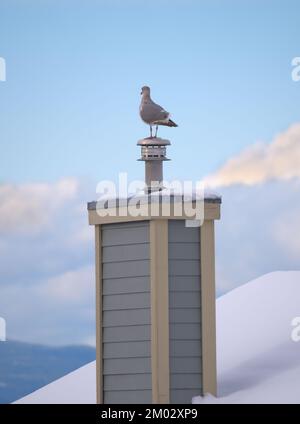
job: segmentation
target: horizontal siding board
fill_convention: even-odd
[[[148,308],[150,304],[150,293],[135,293],[133,294],[107,295],[103,296],[103,311],[110,310],[115,310],[115,314],[118,314],[118,310],[144,308]]]
[[[143,276],[148,276],[150,271],[150,260],[138,260],[136,261],[119,262],[111,263],[104,263],[102,267],[102,271],[103,279],[116,278],[132,277]]]
[[[150,313],[151,315],[150,308],[147,309],[146,308],[142,309],[119,310],[117,314],[113,311],[108,310],[103,312],[103,327],[120,326],[127,326],[141,324],[141,325],[150,324]]]
[[[119,390],[114,391],[105,391],[104,398],[104,404],[116,404],[118,403],[123,404],[148,404],[152,403],[152,390],[123,390],[125,391]]]
[[[149,277],[130,277],[130,278],[104,279],[103,282],[103,286],[102,290],[104,295],[117,294],[123,294],[143,292],[150,292],[150,284]]]
[[[149,373],[151,372],[151,357],[142,357],[140,358],[128,358],[106,359],[104,362],[103,374],[106,375],[122,374]]]
[[[150,346],[150,341],[141,341],[137,342],[131,342],[103,343],[103,359],[109,358],[107,359],[116,358],[126,358],[145,357],[150,356],[151,349]]]
[[[177,260],[169,259],[169,275],[172,276],[199,276],[200,279],[200,261],[198,260]]]
[[[140,390],[151,389],[151,373],[145,374],[129,374],[109,375],[105,375],[103,379],[104,381],[104,390]]]
[[[182,292],[178,293],[170,292],[169,295],[169,299],[170,305],[174,308],[200,308],[200,295],[196,294],[192,292]]]
[[[200,391],[202,387],[202,376],[199,372],[199,374],[191,373],[180,373],[176,374],[171,374],[170,377],[170,383],[171,389],[197,389]]]
[[[169,243],[169,259],[173,259],[177,260],[184,259],[193,259],[198,260],[199,250],[198,243],[196,242],[175,243],[173,242],[174,243]]]
[[[195,389],[173,389],[171,392],[171,398],[170,400],[172,404],[176,404],[180,403],[185,404],[191,404],[192,402],[192,398],[196,396],[202,395],[202,390],[197,388]]]
[[[201,356],[200,352],[201,346],[201,340],[170,340],[170,357],[195,357]],[[176,370],[171,368],[171,372],[175,372]]]
[[[200,340],[201,336],[199,325],[198,323],[184,323],[186,324],[180,323],[173,324],[175,323],[171,324],[170,325],[170,339],[175,340],[177,339],[182,340],[186,340],[184,339],[191,340]]]
[[[172,370],[176,370],[176,372],[181,373],[195,373],[200,374],[202,371],[202,362],[201,357],[192,357],[188,358],[184,357],[171,357],[170,360],[170,369]]]
[[[200,279],[198,275],[196,276],[186,276],[183,278],[180,276],[169,276],[169,287],[170,291],[200,291]]]
[[[137,260],[145,260],[149,259],[149,243],[142,243],[138,244],[134,244],[123,246],[109,246],[104,248],[102,253],[102,263],[106,263]]]
[[[149,221],[147,220],[143,220],[145,221],[139,221],[125,222],[106,224],[104,224],[102,228],[106,230],[112,230],[125,229],[140,228],[140,227],[144,228],[149,226]]]
[[[195,227],[186,227],[185,224],[185,220],[170,220],[169,223],[169,243],[182,243],[189,242],[200,243],[200,239],[199,228]]]
[[[199,327],[200,326],[201,318],[201,312],[199,307],[189,308],[188,307],[182,308],[172,308],[172,306],[169,310],[169,320],[170,324],[173,323],[199,323]]]
[[[138,325],[134,326],[110,327],[103,328],[103,342],[116,342],[137,341],[150,340],[150,325]]]
[[[149,242],[149,226],[145,224],[141,226],[127,225],[123,227],[113,228],[115,227],[109,227],[103,226],[102,231],[102,247],[110,246],[114,246],[135,244]]]

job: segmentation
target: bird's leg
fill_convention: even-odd
[[[157,137],[158,127],[158,125],[156,125],[156,128],[155,137]]]
[[[150,136],[152,139],[152,125],[150,125]]]

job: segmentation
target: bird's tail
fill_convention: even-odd
[[[174,127],[178,127],[178,126],[175,122],[170,119],[169,118],[168,124],[169,122],[169,126]]]
[[[175,122],[170,119],[169,120],[165,122],[161,121],[163,122],[159,122],[159,125],[171,127],[178,127],[178,126]]]

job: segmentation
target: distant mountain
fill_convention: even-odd
[[[44,386],[95,359],[95,349],[87,346],[77,346],[53,347],[23,343],[24,342],[9,341],[5,342],[0,342],[0,403],[10,403]]]

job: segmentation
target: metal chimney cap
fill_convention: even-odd
[[[164,146],[171,145],[171,142],[168,140],[157,137],[149,137],[142,139],[137,142],[137,145],[142,146]]]

